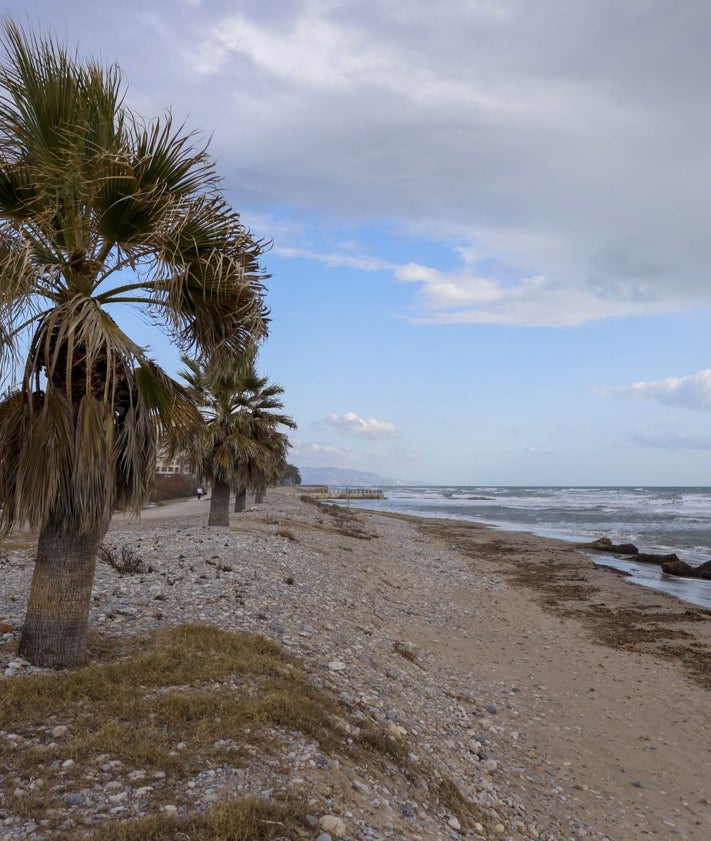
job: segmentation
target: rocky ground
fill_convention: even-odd
[[[492,531],[475,525],[454,533],[407,518],[359,512],[356,518],[332,514],[287,490],[271,491],[264,505],[233,517],[232,528],[207,528],[206,500],[154,509],[139,522],[117,516],[105,541],[114,553],[139,556],[146,572],[122,576],[106,563],[99,564],[91,613],[91,627],[110,634],[131,635],[172,624],[204,621],[228,630],[254,631],[276,640],[302,659],[314,680],[384,727],[408,748],[410,767],[422,766],[422,777],[334,759],[297,733],[275,733],[284,746],[278,758],[254,755],[247,766],[206,768],[177,791],[168,776],[115,765],[110,756],[100,756],[85,770],[83,787],[64,796],[61,830],[51,830],[12,809],[32,781],[0,781],[0,837],[5,841],[52,839],[111,820],[128,819],[156,810],[179,812],[207,806],[234,791],[265,796],[289,789],[305,796],[309,805],[307,837],[315,839],[471,839],[631,841],[653,838],[705,841],[711,836],[711,814],[705,784],[711,759],[708,744],[708,690],[671,659],[593,639],[579,617],[553,610],[513,577],[511,557],[543,565],[558,552],[590,572],[595,567],[563,544],[496,532],[497,551],[492,550]],[[32,551],[17,534],[0,547],[0,622],[7,626],[0,647],[0,671],[8,678],[33,670],[11,654],[30,581]],[[481,820],[464,827],[453,812],[430,801],[427,780],[452,779],[468,800],[480,809]],[[22,750],[34,739],[61,743],[63,722],[52,722],[32,739],[6,729],[0,736]],[[611,573],[601,572],[592,599],[621,598],[632,589]],[[655,593],[656,603],[677,604]]]

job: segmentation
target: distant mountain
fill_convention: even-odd
[[[403,484],[397,480],[385,477],[376,473],[357,470],[332,467],[305,467],[299,466],[299,470],[303,484],[311,484],[344,487],[366,487]]]

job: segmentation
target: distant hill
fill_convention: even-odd
[[[385,477],[376,473],[357,470],[332,467],[305,467],[299,466],[299,470],[303,484],[316,484],[343,487],[366,487],[403,484],[397,480]]]

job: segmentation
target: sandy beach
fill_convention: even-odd
[[[146,510],[139,522],[117,514],[106,542],[130,548],[150,562],[150,574],[120,577],[104,564],[98,568],[91,618],[92,628],[110,634],[134,634],[172,623],[200,621],[271,636],[302,658],[315,679],[370,717],[397,731],[414,759],[447,773],[488,818],[482,825],[463,827],[445,811],[429,808],[410,777],[346,765],[285,760],[278,772],[256,766],[247,779],[271,789],[291,786],[307,792],[316,814],[330,812],[342,817],[347,838],[444,839],[464,837],[554,841],[577,838],[617,841],[656,839],[707,841],[711,834],[709,714],[711,682],[711,612],[631,584],[614,571],[600,567],[565,543],[456,521],[428,520],[360,511],[342,515],[299,500],[298,489],[270,490],[265,503],[233,517],[230,529],[206,528],[208,501],[181,501]],[[31,573],[32,552],[22,535],[13,535],[0,546],[0,621],[18,628]],[[7,839],[25,837],[7,797],[0,808]],[[0,673],[9,669],[16,632],[2,635]]]

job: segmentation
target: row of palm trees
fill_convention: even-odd
[[[225,199],[213,160],[195,134],[174,123],[169,113],[147,122],[127,107],[119,68],[82,60],[51,36],[35,35],[6,20],[0,70],[0,385],[17,382],[0,400],[0,531],[26,525],[39,533],[37,554],[19,653],[39,666],[68,666],[84,658],[97,552],[117,504],[139,511],[151,487],[158,443],[165,439],[191,448],[196,467],[213,481],[214,522],[223,517],[224,487],[240,489],[247,481],[261,487],[272,478],[273,462],[266,454],[285,454],[287,442],[278,424],[293,425],[284,415],[264,421],[279,394],[261,384],[250,361],[267,333],[268,313],[264,300],[265,273],[259,263],[266,244],[254,238]],[[179,383],[157,364],[143,344],[120,328],[117,313],[127,305],[140,308],[153,325],[161,327],[185,356],[187,383]]]
[[[247,489],[255,489],[257,502],[263,500],[267,486],[276,482],[285,469],[289,440],[282,428],[297,428],[292,418],[282,413],[281,387],[258,375],[253,360],[235,360],[230,364],[202,364],[183,355],[184,369],[181,373],[191,396],[200,407],[204,420],[203,427],[182,442],[182,451],[192,471],[202,480],[209,480],[212,486],[208,525],[229,526],[229,504],[231,491],[235,492],[235,511],[245,510]]]

